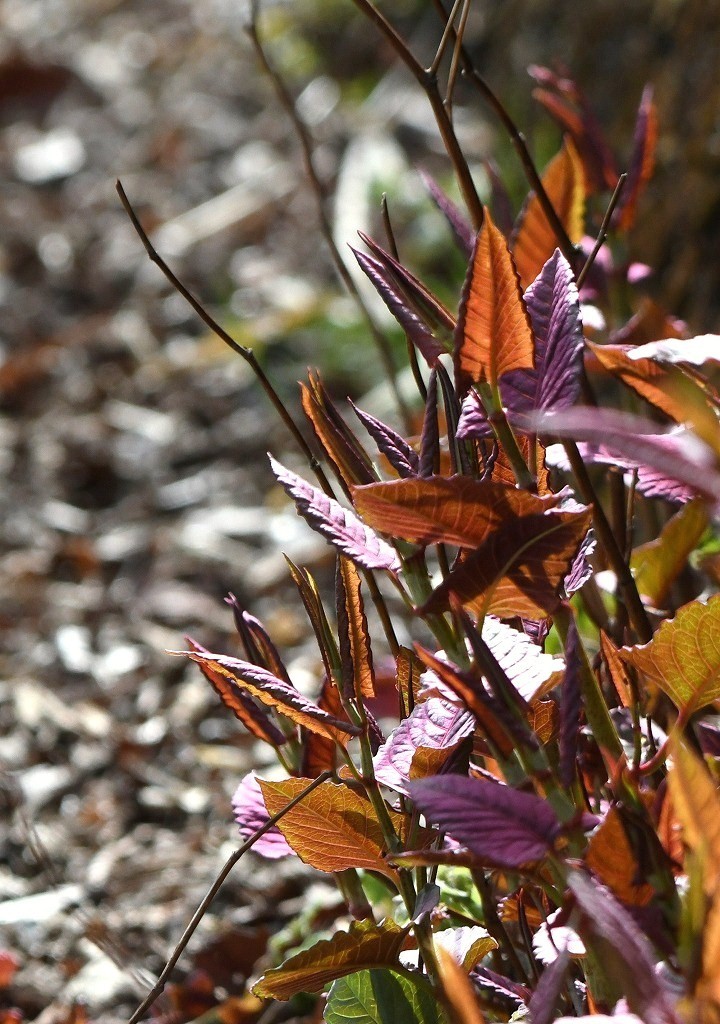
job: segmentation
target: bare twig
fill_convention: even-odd
[[[287,813],[321,784],[326,781],[334,774],[330,771],[325,771],[315,779],[284,807],[274,815],[229,857],[195,912],[152,989],[130,1018],[128,1024],[136,1024],[164,989],[165,984],[206,912],[226,879],[243,854],[247,851]]]
[[[531,187],[535,192],[545,215],[556,237],[560,250],[573,267],[576,259],[576,249],[552,204],[543,185],[540,175],[531,156],[524,137],[518,128],[505,107],[476,69],[466,69],[464,73],[492,108],[505,128],[524,168],[526,176]]]
[[[613,531],[596,494],[583,460],[575,442],[571,440],[564,440],[563,444],[581,495],[585,502],[593,506],[593,523],[599,539],[618,581],[632,625],[642,643],[647,643],[652,639],[653,630],[645,608],[640,597],[633,575],[618,545]]]
[[[451,121],[438,88],[437,77],[422,67],[410,50],[404,40],[370,0],[353,0],[355,6],[375,24],[426,94],[436,120],[437,125],[445,147],[454,169],[460,189],[475,229],[479,231],[483,220],[483,209],[467,161],[457,138]]]
[[[599,251],[606,239],[608,230],[613,213],[621,196],[623,190],[627,179],[627,173],[622,173],[619,178],[605,213],[594,247],[587,259],[577,278],[577,286],[579,291],[582,287],[590,270],[594,263]]]
[[[238,354],[248,363],[284,424],[309,462],[323,487],[331,495],[332,488],[317,459],[268,378],[251,349],[241,345],[218,323],[179,279],[153,246],[130,202],[119,179],[116,183],[116,189],[124,208],[150,259],[161,271],[173,287],[181,294],[202,320],[230,349]]]
[[[320,229],[329,251],[337,273],[346,289],[355,302],[371,333],[378,350],[387,378],[405,425],[409,430],[411,419],[409,409],[400,391],[390,345],[388,339],[376,323],[343,259],[335,241],[330,220],[327,211],[325,190],[316,170],[314,158],[314,143],[306,126],[299,114],[294,100],[283,79],[269,58],[258,33],[257,22],[257,4],[253,4],[251,18],[246,27],[247,34],[254,48],[260,65],[272,83],[280,104],[291,122],[301,149],[306,176],[315,200]]]
[[[464,36],[470,9],[471,0],[465,0],[457,30],[455,34],[455,41],[448,78],[444,103],[449,115],[452,116],[452,110],[453,96],[461,59],[461,55],[463,47],[462,41]]]
[[[454,35],[454,22],[464,0],[455,0],[451,12],[447,17],[441,38],[434,58],[429,68],[427,70],[429,76],[436,77],[439,71],[446,48],[449,41]]]

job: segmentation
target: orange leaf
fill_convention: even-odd
[[[268,971],[253,987],[253,992],[260,997],[286,1000],[301,992],[319,992],[327,983],[357,971],[382,967],[398,967],[398,956],[406,941],[408,931],[390,919],[378,925],[372,920],[352,921],[348,931],[338,931],[330,939],[322,940],[285,961],[280,967]]]
[[[385,859],[386,848],[382,831],[371,803],[345,786],[326,781],[280,819],[278,826],[292,848],[304,862],[321,871],[332,872],[352,868],[378,871],[395,881],[398,875]],[[292,778],[279,782],[259,781],[266,807],[270,816],[279,812],[309,784],[307,779]]]
[[[698,407],[706,406],[706,400],[701,388],[676,368],[666,368],[649,358],[634,359],[630,357],[628,348],[623,345],[600,345],[587,341],[588,348],[602,368],[617,378],[643,398],[675,421],[681,423],[687,419],[689,399]]]
[[[445,543],[468,548],[479,547],[500,524],[522,516],[541,514],[556,503],[557,499],[540,497],[514,487],[489,481],[480,482],[464,476],[444,477],[435,476],[422,479],[416,478],[379,483],[353,488],[353,501],[356,509],[363,519],[376,530],[419,544]]]
[[[636,881],[642,873],[623,826],[621,815],[616,808],[611,808],[601,825],[590,840],[585,858],[586,863],[603,883],[609,887],[620,900],[634,906],[646,906],[653,897],[656,892],[650,884]]]
[[[438,945],[437,950],[440,975],[446,1000],[451,1009],[453,1020],[460,1024],[485,1024],[485,1020],[480,1008],[474,989],[466,974],[447,950]]]
[[[328,457],[333,461],[339,475],[346,485],[369,482],[375,477],[370,460],[359,441],[346,424],[333,404],[317,374],[310,372],[307,385],[300,383],[303,409]]]
[[[375,687],[373,661],[368,627],[361,590],[360,574],[353,562],[347,558],[339,556],[339,570],[342,582],[342,598],[344,602],[347,629],[354,682],[355,695],[367,698],[375,697]]]
[[[568,236],[573,243],[577,243],[582,239],[584,230],[585,180],[583,165],[576,148],[570,139],[566,138],[562,148],[547,166],[542,177],[543,187]],[[512,248],[514,258],[522,287],[527,288],[535,279],[558,245],[558,240],[552,227],[547,219],[537,195],[533,192],[529,196],[521,213]]]
[[[462,395],[474,383],[488,381],[494,385],[502,374],[514,369],[531,369],[534,365],[534,343],[529,318],[523,301],[516,270],[504,236],[493,223],[489,213],[486,209],[483,224],[478,234],[460,305],[455,351],[455,366],[458,391]]]
[[[633,703],[632,687],[627,670],[616,647],[605,632],[600,630],[600,647],[602,656],[613,684],[624,708],[632,707]]]
[[[673,759],[668,776],[668,783],[674,811],[682,826],[684,843],[692,851],[700,856],[703,869],[703,885],[706,895],[713,896],[720,880],[720,793],[704,764],[684,745],[671,736]]]
[[[317,778],[323,771],[335,769],[337,764],[337,748],[336,741],[346,745],[350,737],[338,731],[334,740],[329,737],[305,730],[303,735],[301,772],[304,777]],[[339,719],[346,717],[337,687],[330,677],[326,677],[317,703],[320,708]]]
[[[400,698],[403,712],[402,717],[408,717],[411,713],[416,701],[420,686],[420,676],[423,670],[423,666],[413,652],[407,648],[401,646],[398,651],[396,662],[396,684]]]

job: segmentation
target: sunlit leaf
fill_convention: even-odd
[[[455,369],[457,390],[461,396],[473,383],[487,381],[495,384],[501,375],[511,370],[532,368],[534,347],[530,321],[523,301],[516,270],[505,239],[486,211],[476,242],[461,299],[455,346]]]
[[[704,404],[704,397],[700,388],[687,378],[682,381],[682,391],[680,385],[680,370],[664,367],[650,358],[642,359],[637,357],[637,351],[623,345],[599,345],[588,342],[588,347],[601,366],[647,401],[660,410],[676,422],[683,422],[686,418],[687,400],[683,400],[683,393],[692,388],[698,401]]]
[[[353,489],[353,500],[358,513],[377,530],[419,544],[445,543],[468,548],[478,547],[502,524],[517,517],[541,514],[558,502],[555,498],[542,498],[517,488],[488,481],[477,481],[465,476],[441,477],[437,476],[423,479],[401,480],[367,485]]]
[[[525,793],[500,784],[459,776],[440,776],[433,778],[414,781],[409,784],[411,797],[428,820],[438,825],[488,864],[514,868],[540,860],[550,851],[561,830],[560,824],[550,804],[531,793]]]
[[[373,762],[377,781],[400,793],[407,794],[407,784],[410,779],[436,775],[451,755],[467,737],[472,735],[476,725],[474,715],[465,708],[436,697],[431,697],[415,707],[411,715],[401,721],[375,755]]]
[[[656,424],[641,417],[608,409],[577,407],[557,413],[541,413],[536,418],[536,429],[558,437],[588,442],[597,447],[598,459],[591,450],[586,453],[590,461],[602,461],[626,468],[639,467],[638,487],[644,494],[666,497],[670,500],[688,500],[688,490],[716,501],[720,500],[720,477],[712,451],[695,435],[682,431],[660,432]],[[673,490],[673,481],[679,486]]]
[[[446,1019],[437,1002],[429,990],[409,978],[381,969],[361,971],[338,980],[331,987],[324,1013],[325,1024],[407,1024],[445,1024]]]
[[[352,408],[392,467],[397,471],[398,475],[404,478],[417,475],[419,462],[418,455],[403,437],[386,424],[360,409],[351,402]]]
[[[322,784],[286,814],[279,822],[280,829],[295,852],[304,862],[321,871],[332,872],[352,868],[378,871],[394,880],[397,874],[388,864],[384,855],[386,851],[383,832],[370,802],[345,786],[327,782]],[[291,778],[280,782],[259,781],[268,812],[272,816],[281,810],[308,785],[308,779]]]
[[[546,653],[524,633],[488,614],[483,623],[482,637],[500,666],[518,691],[525,700],[530,701],[547,692],[561,681],[565,666],[562,659],[553,655]]]
[[[251,990],[260,997],[286,1000],[301,992],[319,992],[329,983],[356,971],[398,965],[398,955],[406,940],[408,931],[389,919],[378,926],[373,920],[352,921],[348,931],[338,931],[329,940],[322,940],[285,961],[280,967],[267,971]]]
[[[338,627],[341,631],[340,638],[344,672],[348,681],[352,680],[352,695],[357,698],[372,698],[375,694],[375,679],[370,638],[361,589],[360,575],[354,564],[348,559],[340,557],[338,561]],[[344,611],[344,615],[340,614],[341,606]]]
[[[246,659],[267,669],[277,676],[291,682],[286,668],[275,645],[262,622],[246,610],[242,608],[238,599],[234,594],[230,593],[225,600],[232,610],[235,624],[243,644],[246,654]]]
[[[627,669],[618,649],[606,634],[601,629],[600,634],[600,650],[613,684],[623,707],[628,708],[634,704],[632,689]]]
[[[353,512],[344,508],[336,501],[292,472],[270,457],[273,472],[288,494],[296,503],[298,514],[304,518],[310,526],[324,536],[339,550],[364,568],[397,571],[400,565],[396,552],[355,516]]]
[[[522,617],[537,618],[551,614],[556,608],[560,599],[560,588],[573,563],[579,548],[591,524],[591,511],[583,507],[582,511],[561,511],[553,509],[541,515],[528,515],[507,520],[450,572],[422,608],[427,611],[437,611],[447,607],[452,595],[482,616],[490,612],[502,618]]]
[[[257,777],[253,771],[244,777],[233,795],[232,804],[234,814],[242,840],[246,841],[267,822],[270,816],[267,811]],[[271,859],[275,859],[294,854],[278,827],[274,826],[253,844],[253,852]]]
[[[370,482],[378,476],[373,472],[370,460],[357,439],[347,426],[332,402],[317,374],[311,371],[308,380],[308,384],[301,383],[301,398],[303,409],[323,449],[336,468],[338,474],[346,485]]]
[[[257,705],[250,693],[245,692],[229,680],[210,663],[199,662],[201,672],[211,685],[222,701],[255,738],[275,746],[279,746],[287,742],[287,738],[280,728],[271,719],[265,709]],[[200,645],[188,637],[190,644],[195,652],[204,655],[209,653]]]
[[[415,704],[420,687],[420,676],[423,670],[422,664],[413,651],[401,646],[396,657],[396,683],[403,713],[401,717],[407,717],[411,712]]]
[[[312,731],[303,730],[302,741],[302,760],[300,773],[303,777],[316,778],[326,770],[332,770],[336,768],[338,757],[337,740],[345,747],[348,738],[338,733],[335,740]],[[326,676],[323,683],[317,703],[320,708],[341,720],[347,717],[341,702],[339,689],[330,676]]]
[[[564,408],[574,404],[579,394],[584,344],[578,296],[571,268],[559,250],[555,250],[527,290],[524,297],[534,333],[534,369],[512,370],[500,380],[500,394],[510,422],[522,428],[522,415],[539,409]],[[458,436],[490,436],[490,426],[475,393],[470,393],[463,402],[463,411],[458,428]]]
[[[578,244],[584,233],[585,194],[585,177],[581,160],[573,142],[567,137],[561,150],[549,163],[542,176],[542,184],[550,202],[571,241]],[[513,255],[522,286],[526,288],[533,282],[558,245],[558,240],[536,194],[531,193],[520,216],[512,247]]]
[[[720,879],[720,791],[701,760],[673,736],[671,740],[673,756],[668,779],[674,812],[681,824],[684,844],[692,851],[700,856],[703,870],[703,886],[707,895],[712,897]]]
[[[708,515],[706,505],[700,501],[686,503],[665,525],[658,538],[634,549],[631,558],[631,567],[639,593],[649,599],[656,608],[661,606],[673,584],[686,565],[688,557],[699,542],[708,524]]]
[[[466,972],[471,971],[488,953],[497,948],[497,941],[490,936],[486,929],[479,926],[466,926],[444,929],[433,936],[436,947],[441,947],[449,953],[457,964]]]
[[[229,683],[233,692],[245,692],[278,711],[298,724],[310,730],[332,738],[338,731],[350,734],[358,734],[361,730],[347,721],[342,721],[324,711],[288,683],[256,665],[228,656],[193,650],[188,652],[179,652]]]
[[[652,359],[660,363],[675,364],[686,364],[694,366],[702,366],[708,363],[716,365],[720,363],[720,335],[709,334],[688,338],[669,338],[649,342],[638,346],[630,350],[629,357],[634,360]]]
[[[674,619],[663,621],[649,644],[621,649],[622,657],[670,697],[678,708],[687,712],[697,710],[720,698],[720,595],[715,595],[706,603],[695,600],[680,608]]]

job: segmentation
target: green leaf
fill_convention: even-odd
[[[663,602],[670,588],[686,564],[688,557],[699,542],[708,524],[707,507],[700,499],[686,504],[667,522],[658,538],[635,549],[632,554],[631,566],[639,593],[650,599],[656,608]]]
[[[280,967],[268,971],[253,987],[254,994],[262,998],[288,999],[299,992],[319,992],[330,982],[361,969],[398,965],[398,955],[404,944],[408,930],[389,920],[378,925],[372,920],[352,921],[349,931],[338,931],[330,939],[321,941],[285,961]]]
[[[678,708],[690,713],[706,706],[720,698],[720,594],[716,594],[705,604],[696,600],[680,608],[674,619],[663,622],[651,642],[645,645],[621,649],[621,656],[670,697]]]
[[[408,978],[394,974],[385,968],[362,971],[336,981],[331,987],[325,1011],[325,1024],[443,1024],[445,1019],[436,1000],[431,993]]]

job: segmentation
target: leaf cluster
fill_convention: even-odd
[[[288,1000],[301,993],[325,993],[325,1021],[437,1022],[502,1020],[519,1011],[544,1024],[562,1017],[615,1013],[645,1021],[716,1020],[720,1014],[720,800],[716,783],[720,738],[715,716],[720,700],[720,599],[716,556],[706,555],[720,496],[719,395],[713,374],[720,359],[720,337],[694,336],[634,286],[637,275],[620,258],[653,166],[658,121],[650,89],[642,95],[629,169],[623,177],[585,97],[570,79],[536,67],[537,99],[564,129],[563,146],[540,175],[512,119],[476,72],[461,43],[467,3],[454,4],[430,70],[421,67],[403,39],[369,0],[355,0],[425,90],[467,210],[463,211],[431,180],[427,188],[468,262],[452,311],[402,261],[386,209],[384,241],[363,237],[355,258],[406,335],[417,398],[390,424],[366,408],[334,402],[316,371],[300,389],[307,434],[292,427],[307,463],[290,468],[271,457],[272,470],[299,515],[333,547],[337,565],[334,596],[323,593],[307,567],[288,565],[319,649],[315,694],[300,693],[264,625],[230,597],[243,656],[209,652],[193,640],[187,653],[243,727],[274,750],[285,777],[271,782],[251,775],[242,780],[232,804],[245,844],[267,858],[294,857],[336,878],[348,917],[333,933],[265,972],[252,989],[262,999]],[[528,198],[514,220],[499,178],[483,204],[452,127],[452,94],[461,70],[507,128],[529,178]],[[378,879],[402,909],[391,915],[375,901]],[[389,687],[398,713],[377,720],[378,697]],[[458,900],[457,877],[473,896]]]

